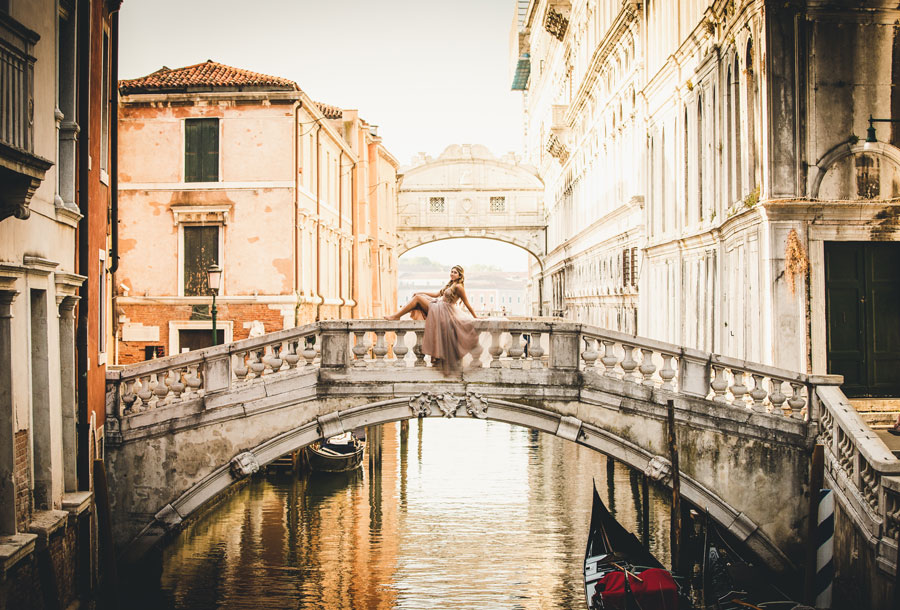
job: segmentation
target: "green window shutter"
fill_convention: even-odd
[[[219,226],[192,226],[188,225],[183,227],[184,235],[184,296],[201,296],[209,294],[207,270],[211,265],[218,263]]]
[[[219,154],[218,119],[186,119],[185,124],[185,182],[218,182],[218,158]]]
[[[200,147],[200,125],[197,120],[190,119],[185,121],[185,182],[195,182],[199,181],[200,172],[199,161],[200,157],[199,153]]]
[[[204,119],[203,130],[203,144],[201,166],[202,168],[201,181],[212,182],[218,181],[219,147],[219,132],[218,119]]]

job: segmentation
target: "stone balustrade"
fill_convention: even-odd
[[[814,385],[835,382],[800,374],[578,323],[540,319],[520,320],[476,319],[479,344],[463,361],[463,372],[479,369],[546,369],[580,371],[589,380],[592,374],[652,388],[673,394],[707,399],[718,405],[806,421],[819,420],[810,399]],[[113,415],[121,418],[190,401],[237,386],[262,382],[269,377],[319,369],[377,370],[432,367],[430,359],[422,350],[425,323],[412,321],[349,320],[322,322],[210,348],[149,361],[110,371],[108,380],[116,388]]]
[[[897,556],[897,540],[900,533],[900,462],[863,420],[837,386],[823,386],[815,388],[821,405],[821,416],[819,422],[819,438],[825,449],[826,479],[830,487],[836,490],[849,508],[846,512],[870,540],[876,541],[876,557],[882,568],[892,574]]]

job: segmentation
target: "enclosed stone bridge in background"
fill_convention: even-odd
[[[529,252],[543,269],[546,252],[546,221],[543,203],[544,186],[535,168],[523,164],[512,153],[496,159],[483,145],[449,145],[436,160],[421,154],[410,167],[402,169],[398,191],[397,227],[399,255],[425,243],[456,238],[483,238],[512,244]]]
[[[526,426],[602,452],[668,485],[672,479],[667,447],[667,400],[674,400],[682,496],[731,531],[774,569],[790,573],[803,553],[811,448],[818,438],[826,444],[826,479],[856,529],[876,547],[884,570],[894,565],[900,509],[900,463],[862,422],[837,387],[841,378],[808,376],[571,322],[538,319],[517,321],[477,320],[480,343],[456,376],[446,377],[422,353],[423,322],[328,321],[126,367],[108,372],[106,452],[114,532],[119,550],[133,560],[231,485],[283,455],[346,430],[420,417],[479,418]]]

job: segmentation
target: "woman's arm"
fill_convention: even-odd
[[[469,311],[473,318],[478,318],[477,317],[473,308],[469,302],[464,288],[461,284],[457,286],[459,291],[459,296],[463,303]]]

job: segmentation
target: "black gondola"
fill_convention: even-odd
[[[310,445],[308,455],[310,468],[315,471],[328,472],[340,472],[352,470],[360,466],[362,461],[365,447],[365,442],[348,431],[347,433],[327,439],[324,443],[314,443]]]
[[[748,608],[762,608],[768,610],[785,610],[794,608],[797,604],[771,583],[771,579],[755,566],[741,557],[721,534],[717,526],[707,513],[704,542],[704,554],[701,574],[702,580],[702,592],[701,607],[706,609],[723,610],[744,610]]]
[[[675,610],[679,607],[678,588],[670,572],[665,569],[640,542],[635,536],[624,528],[613,518],[600,498],[595,487],[593,491],[593,504],[590,528],[585,553],[584,575],[587,606],[591,610]]]

